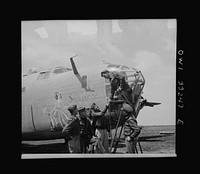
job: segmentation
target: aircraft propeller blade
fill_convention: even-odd
[[[144,106],[148,106],[153,107],[155,105],[160,105],[161,103],[154,102],[150,102],[144,101],[143,105],[144,103]]]

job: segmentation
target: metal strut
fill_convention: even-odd
[[[139,138],[137,138],[137,140],[135,148],[136,153],[138,153],[137,147],[137,143],[139,146],[140,152],[143,153],[142,149]]]

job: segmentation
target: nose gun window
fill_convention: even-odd
[[[111,86],[112,85],[108,84],[105,86],[106,93],[106,97],[110,97],[111,95]]]
[[[110,83],[109,79],[105,78],[105,82],[106,84]]]

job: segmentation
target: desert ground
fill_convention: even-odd
[[[137,146],[138,154],[142,154],[140,153],[147,154],[175,154],[176,134],[175,129],[176,129],[175,125],[161,125],[157,126],[142,126],[142,128],[141,132],[139,136],[139,139],[142,150],[142,153],[141,151],[138,143]],[[68,153],[68,151],[65,144],[64,143],[64,139],[57,139],[55,140],[33,141],[22,141],[21,148],[21,154],[64,154]],[[116,150],[116,154],[125,154],[126,152],[126,147],[124,141],[123,134],[123,132]],[[173,134],[161,134],[161,132],[170,132]],[[113,129],[112,135],[114,136],[114,131]],[[117,136],[118,134],[120,129],[118,129]],[[92,156],[94,154],[87,154]]]

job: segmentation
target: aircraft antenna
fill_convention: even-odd
[[[74,57],[73,55],[70,59],[70,60],[74,74],[77,75],[79,75],[78,71],[75,65],[73,58],[77,56],[76,54]]]

